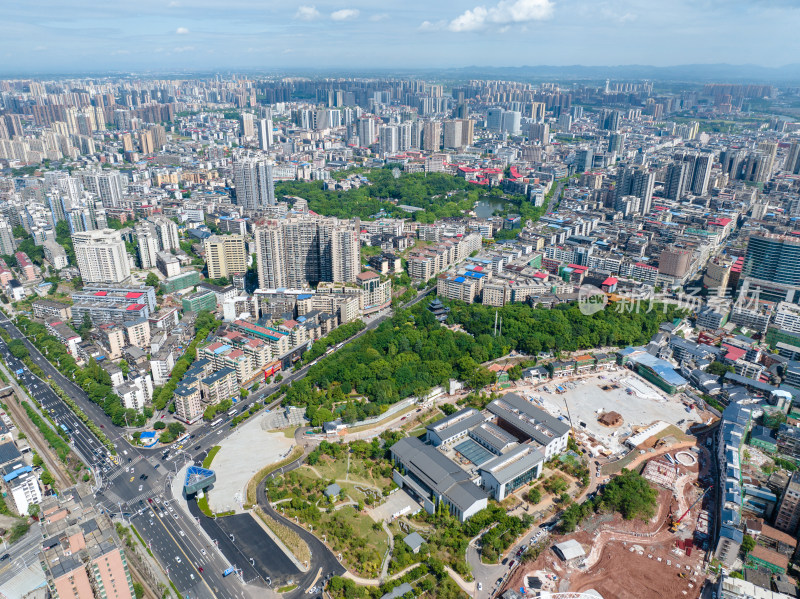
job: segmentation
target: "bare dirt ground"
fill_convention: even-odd
[[[579,592],[594,589],[606,599],[697,599],[705,577],[702,563],[705,553],[695,546],[690,557],[675,545],[678,540],[692,535],[703,502],[698,502],[684,520],[678,533],[669,532],[670,511],[680,516],[702,492],[695,484],[700,469],[697,464],[690,467],[680,466],[676,486],[681,497],[675,499],[674,490],[658,487],[658,512],[651,521],[625,520],[618,514],[601,514],[584,521],[575,533],[551,539],[551,544],[557,544],[569,538],[580,542],[587,556],[569,565],[560,560],[550,547],[536,561],[517,568],[505,588],[519,589],[534,572],[550,576],[550,590]]]

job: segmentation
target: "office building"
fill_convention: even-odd
[[[791,236],[786,236],[763,233],[755,233],[750,236],[742,272],[742,276],[768,282],[794,286],[800,285],[800,240]]]
[[[620,126],[621,115],[619,111],[615,110],[604,110],[599,116],[598,125],[600,129],[615,132],[619,130]]]
[[[575,155],[575,160],[574,165],[576,174],[581,174],[592,169],[593,163],[593,151],[589,147],[576,150]]]
[[[376,122],[374,118],[368,117],[362,117],[358,119],[357,128],[357,133],[360,146],[364,147],[368,147],[374,144],[377,138]]]
[[[273,164],[265,158],[239,157],[234,160],[233,167],[233,175],[236,192],[236,204],[246,210],[257,210],[275,205],[275,200]]]
[[[118,284],[130,279],[130,266],[125,244],[119,232],[111,229],[103,229],[91,231],[73,233],[72,237],[77,264],[84,284]]]
[[[248,258],[244,238],[240,235],[213,235],[204,241],[205,258],[207,266],[209,279],[216,279],[246,273]]]
[[[300,288],[319,281],[340,282],[354,282],[361,271],[360,262],[359,220],[345,221],[311,215],[297,217],[269,221],[256,231],[256,253],[260,289],[272,289],[282,287]]]

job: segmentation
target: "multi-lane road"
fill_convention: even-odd
[[[219,522],[210,525],[192,504],[193,517],[177,506],[169,489],[171,479],[186,462],[199,463],[211,447],[218,445],[234,430],[228,425],[233,416],[226,415],[214,427],[210,422],[190,426],[190,437],[174,448],[149,448],[133,447],[126,441],[122,430],[114,426],[100,406],[91,401],[83,390],[58,370],[8,318],[0,318],[0,325],[11,337],[24,342],[34,363],[79,406],[82,411],[101,428],[118,451],[114,457],[51,388],[11,354],[6,344],[0,340],[0,356],[14,373],[19,372],[19,381],[58,425],[64,424],[68,430],[72,447],[94,472],[97,482],[94,499],[101,508],[133,524],[184,597],[243,598],[260,595],[249,583],[269,586],[271,565],[279,570],[283,567],[268,556],[246,555],[243,542],[235,542],[235,534],[225,532]],[[342,568],[323,544],[303,530],[314,549],[307,573],[297,583],[342,573]],[[283,384],[288,384],[305,377],[313,362],[285,376],[283,381],[264,386],[235,405],[238,413],[273,393]],[[388,311],[370,320],[367,327],[346,342],[352,342],[378,326],[392,314]],[[424,291],[403,306],[408,307],[428,296],[435,288]],[[222,572],[230,566],[237,566],[238,576],[223,577]],[[293,595],[303,595],[306,589],[301,585]],[[216,529],[221,533],[215,539],[211,536]]]

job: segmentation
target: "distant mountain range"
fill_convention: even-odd
[[[608,78],[613,80],[628,79],[649,79],[662,81],[689,82],[766,83],[784,84],[795,82],[800,83],[800,64],[792,64],[779,67],[767,67],[749,64],[735,65],[721,63],[719,64],[698,64],[667,66],[662,67],[647,65],[592,66],[573,65],[569,66],[553,66],[485,67],[473,66],[449,69],[430,69],[429,71],[438,72],[444,77],[457,79],[474,78],[508,79],[519,80],[523,79],[600,80]]]

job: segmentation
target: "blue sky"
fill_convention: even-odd
[[[138,2],[104,2],[81,0],[38,0],[34,3],[3,3],[3,35],[0,39],[0,71],[7,73],[163,69],[242,69],[289,70],[295,68],[409,68],[477,66],[649,64],[659,66],[705,63],[759,64],[773,67],[798,61],[800,4],[797,0],[492,0],[357,0],[276,2],[272,0],[145,0]]]

